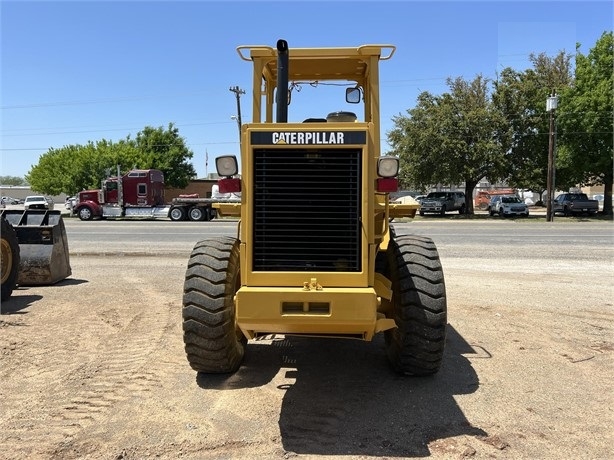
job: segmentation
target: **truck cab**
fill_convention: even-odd
[[[123,175],[119,175],[102,180],[100,189],[83,191],[78,194],[78,201],[74,211],[81,220],[89,220],[94,218],[136,216],[143,217],[160,214],[166,217],[168,213],[168,208],[164,206],[164,177],[161,171],[154,169],[136,169]]]

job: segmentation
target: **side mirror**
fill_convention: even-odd
[[[361,99],[361,90],[359,86],[351,88],[346,88],[346,102],[349,103],[355,104],[360,103]]]

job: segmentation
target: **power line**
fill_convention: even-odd
[[[200,91],[196,92],[175,94],[167,94],[145,95],[107,98],[101,99],[91,99],[71,101],[38,102],[27,104],[20,104],[0,106],[1,110],[25,109],[48,107],[53,107],[77,105],[81,105],[100,104],[118,102],[127,102],[152,99],[178,98],[183,97],[191,97],[197,95],[207,94],[206,92]]]
[[[60,150],[64,147],[54,148],[56,147],[38,147],[16,148],[4,148],[0,147],[0,151],[4,152],[19,151],[33,151],[48,150],[53,148],[55,150]],[[186,143],[185,145],[188,147],[200,146],[215,145],[235,145],[239,143],[236,141],[223,141],[221,142],[214,142],[192,143]],[[150,145],[150,147],[168,147],[177,144],[156,144],[154,145]]]
[[[75,134],[92,133],[103,132],[126,131],[140,130],[144,127],[134,127],[130,128],[122,128],[102,129],[94,130],[72,131],[54,131],[38,133],[29,133],[25,132],[21,134],[7,134],[3,132],[2,137],[38,136],[43,136],[65,134]],[[174,124],[175,127],[200,126],[220,124],[228,124],[228,121],[218,121],[214,122],[205,122]],[[19,131],[36,130],[41,130],[46,128],[31,128],[27,129],[22,129]]]

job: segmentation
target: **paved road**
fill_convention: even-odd
[[[552,223],[534,220],[480,219],[472,220],[431,218],[393,224],[398,235],[411,233],[431,237],[435,242],[442,256],[460,258],[470,255],[474,257],[539,258],[547,251],[551,257],[573,260],[612,260],[614,256],[614,235],[612,222],[600,221],[579,221],[575,219],[559,219]],[[173,222],[165,220],[151,221],[95,221],[85,222],[73,218],[65,220],[70,249],[73,254],[119,253],[126,254],[182,254],[187,258],[196,241],[218,235],[236,235],[238,231],[237,221],[187,222]]]

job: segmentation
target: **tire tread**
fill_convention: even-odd
[[[392,240],[389,252],[389,261],[393,285],[393,315],[398,327],[386,332],[386,339],[388,355],[393,368],[399,373],[422,376],[436,373],[440,368],[445,347],[447,319],[447,304],[444,275],[436,247],[431,238],[409,235],[403,235]]]
[[[236,330],[234,319],[235,315],[233,299],[236,286],[236,278],[239,274],[239,260],[238,239],[230,237],[221,237],[214,239],[204,240],[197,243],[192,252],[187,266],[184,287],[182,314],[183,320],[183,338],[188,361],[193,370],[209,373],[228,373],[236,371],[242,362],[247,341],[241,332]]]

